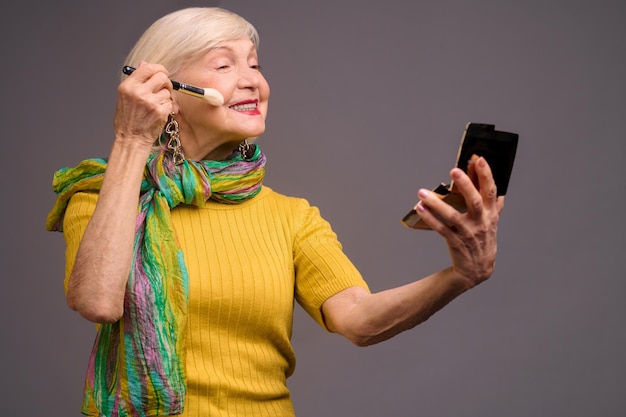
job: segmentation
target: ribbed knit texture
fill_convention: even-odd
[[[204,207],[179,206],[172,210],[172,223],[186,260],[190,284],[188,313],[186,370],[188,390],[184,416],[194,417],[221,416],[294,416],[285,379],[295,370],[295,356],[290,342],[294,295],[307,312],[322,326],[321,304],[330,296],[350,286],[366,286],[358,272],[342,252],[341,246],[327,222],[320,217],[319,211],[304,200],[282,196],[265,187],[260,194],[247,202],[234,206],[210,202]],[[72,198],[65,217],[64,232],[67,244],[66,278],[71,270],[80,239],[97,200],[97,194],[79,193]]]

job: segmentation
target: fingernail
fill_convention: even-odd
[[[413,208],[418,212],[423,213],[425,211],[425,207],[420,203],[419,203]]]
[[[486,166],[486,161],[484,157],[480,157],[478,161],[478,163],[481,168]]]
[[[424,189],[420,189],[418,193],[418,196],[421,198],[427,198],[429,196],[429,192],[428,191]]]

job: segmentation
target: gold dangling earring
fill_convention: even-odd
[[[179,165],[183,163],[186,159],[182,147],[180,140],[179,132],[179,128],[178,124],[174,118],[175,113],[171,113],[167,124],[164,131],[168,134],[169,138],[167,145],[167,147],[172,153],[172,160],[175,165]]]

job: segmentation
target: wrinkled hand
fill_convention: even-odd
[[[142,144],[151,147],[155,140],[160,134],[167,121],[169,114],[175,111],[172,95],[172,85],[169,79],[167,70],[162,65],[141,63],[135,71],[118,86],[118,96],[114,119],[114,127],[117,139],[138,141]]]
[[[421,202],[415,207],[420,216],[430,227],[444,238],[448,246],[454,270],[463,278],[469,280],[470,285],[474,286],[489,278],[494,270],[497,248],[497,230],[499,215],[504,205],[504,197],[497,197],[497,191],[491,170],[484,158],[474,158],[468,170],[469,175],[457,168],[451,170],[450,175],[454,183],[454,191],[463,195],[467,206],[467,213],[461,213],[443,201],[433,193],[422,188],[418,194]],[[435,216],[436,212],[440,217]]]

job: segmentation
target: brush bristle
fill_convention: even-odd
[[[204,97],[211,105],[216,106],[222,106],[224,102],[224,98],[222,94],[217,90],[212,88],[205,88],[204,91]]]

